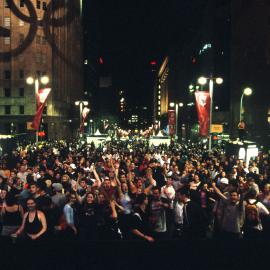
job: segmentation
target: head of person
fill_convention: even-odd
[[[153,199],[155,200],[159,200],[160,198],[160,189],[158,187],[154,187],[152,190]]]
[[[173,182],[172,177],[171,176],[167,176],[167,179],[166,186],[172,186]]]
[[[5,199],[7,207],[8,206],[12,206],[16,204],[17,204],[17,200],[14,193],[12,192],[8,192]]]
[[[106,199],[104,195],[105,194],[99,193],[98,198],[98,203],[100,204],[104,204],[106,201]]]
[[[121,183],[125,183],[127,180],[126,175],[125,174],[121,174],[119,178],[119,179]]]
[[[236,204],[239,200],[239,195],[236,189],[232,189],[229,193],[230,195],[230,199],[231,203]]]
[[[255,189],[251,188],[250,188],[246,195],[246,199],[256,199],[257,197],[257,193]]]
[[[110,181],[109,177],[105,177],[103,184],[105,189],[108,190],[111,188],[111,179]]]
[[[128,193],[128,187],[127,183],[122,183],[121,185],[122,191],[124,194]]]
[[[32,212],[35,211],[36,211],[36,203],[35,199],[31,198],[29,198],[28,200],[27,198],[26,204],[28,211]]]
[[[77,201],[76,194],[75,193],[71,193],[68,198],[69,204],[74,205]]]
[[[86,179],[84,178],[82,178],[79,183],[79,184],[81,188],[86,189],[87,187]]]
[[[136,199],[136,204],[142,206],[142,205],[147,206],[148,202],[148,198],[146,194],[144,193],[142,193],[138,195]]]
[[[188,186],[184,186],[184,187],[179,188],[176,193],[177,197],[177,198],[180,202],[185,203],[190,197],[190,190]]]
[[[30,190],[31,195],[35,195],[36,194],[38,189],[37,188],[37,184],[33,182],[32,182],[29,187],[29,192]]]
[[[88,204],[92,204],[93,203],[95,198],[93,193],[88,193],[86,196],[86,203]]]

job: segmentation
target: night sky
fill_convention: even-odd
[[[91,37],[98,47],[98,52],[103,58],[107,68],[113,75],[113,83],[116,88],[127,92],[129,100],[134,104],[142,103],[142,97],[145,97],[145,102],[150,97],[153,91],[151,81],[151,70],[150,61],[154,59],[160,63],[172,43],[180,47],[191,39],[195,29],[199,26],[202,15],[202,11],[206,1],[200,0],[139,0],[135,1],[119,0],[92,0],[90,7],[88,7],[89,17],[88,24]]]

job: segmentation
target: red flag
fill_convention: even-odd
[[[90,109],[86,107],[84,107],[82,113],[82,122],[80,128],[80,132],[83,133],[84,129],[84,124],[87,116],[90,111]]]
[[[38,92],[36,96],[37,100],[37,109],[36,114],[33,120],[32,124],[32,128],[38,131],[42,115],[43,110],[45,106],[46,101],[50,93],[51,89],[52,88],[44,88],[46,89],[42,89],[38,90]]]
[[[176,117],[176,111],[174,110],[168,110],[168,120],[169,130],[169,134],[170,136],[174,136],[175,134]]]
[[[210,112],[210,104],[211,100],[209,92],[203,91],[196,91],[195,93],[196,105],[198,114],[199,126],[199,132],[200,136],[206,136],[209,134],[209,130]]]

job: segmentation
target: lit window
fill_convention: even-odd
[[[4,20],[4,26],[6,27],[10,27],[11,23],[11,21],[10,17],[5,17]]]
[[[158,111],[158,115],[161,115],[160,111],[159,113]]]
[[[161,103],[159,99],[158,104],[159,106]]]
[[[158,97],[159,101],[161,98],[160,94]]]
[[[161,109],[160,105],[158,108],[159,112]]]
[[[4,37],[4,44],[6,45],[10,45],[10,37]]]

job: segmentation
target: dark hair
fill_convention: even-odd
[[[138,195],[136,199],[136,204],[141,205],[147,197],[148,196],[144,193],[142,193]]]
[[[177,193],[181,193],[179,194],[184,195],[189,198],[190,196],[190,190],[188,186],[184,186],[182,187],[177,190]]]
[[[17,202],[17,200],[14,193],[12,192],[8,192],[5,199],[6,199],[6,205],[8,206],[12,206],[16,204]]]

